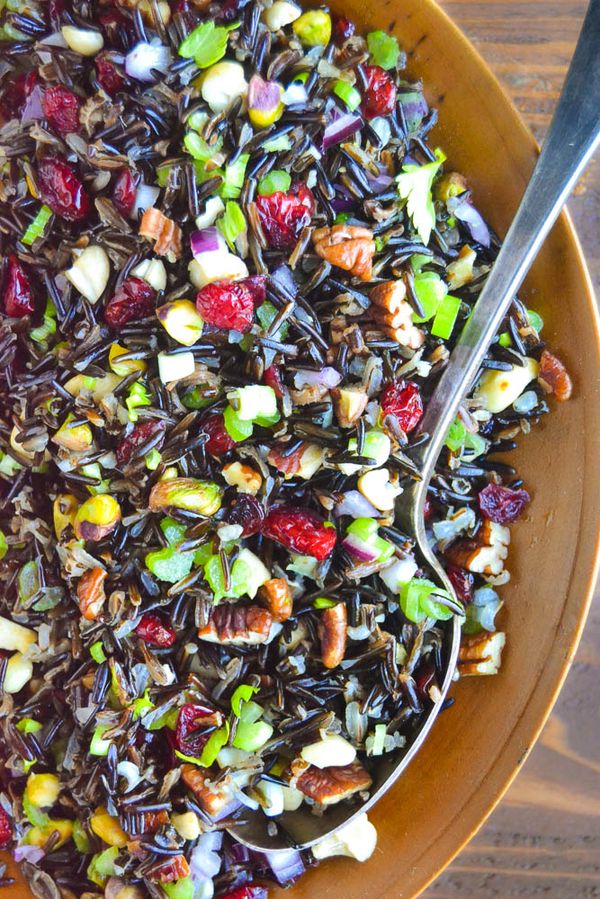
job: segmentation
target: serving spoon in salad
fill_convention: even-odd
[[[537,163],[508,233],[482,291],[429,402],[420,425],[420,432],[425,438],[411,454],[421,475],[402,495],[396,510],[398,524],[414,541],[417,559],[432,581],[458,606],[452,585],[432,549],[426,532],[424,512],[428,486],[450,427],[462,402],[475,383],[484,357],[531,265],[565,202],[600,140],[600,0],[591,0],[577,45],[553,119]],[[271,834],[263,812],[245,810],[245,823],[229,829],[233,836],[248,847],[269,853],[312,846],[371,808],[394,783],[422,745],[442,706],[454,674],[460,642],[461,618],[456,614],[446,627],[445,673],[436,702],[423,719],[418,731],[405,749],[381,757],[368,799],[360,805],[340,803],[328,809],[323,816],[315,816],[306,805],[277,819],[277,834]]]

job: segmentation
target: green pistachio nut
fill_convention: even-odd
[[[112,532],[121,520],[121,511],[117,500],[106,494],[98,494],[85,501],[78,510],[74,520],[74,528],[77,538],[88,541],[99,541]]]
[[[160,481],[152,488],[149,500],[149,506],[152,511],[160,511],[170,508],[177,508],[198,513],[208,517],[214,515],[219,509],[221,505],[221,490],[217,484],[190,478],[175,478],[170,480]]]

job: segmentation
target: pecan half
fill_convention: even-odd
[[[272,615],[265,609],[254,606],[243,606],[231,603],[225,603],[212,610],[207,624],[198,631],[199,638],[211,642],[232,645],[253,645],[263,643],[268,639],[273,621]]]
[[[354,762],[349,765],[339,767],[335,766],[321,769],[311,765],[296,780],[296,788],[308,797],[323,806],[331,805],[339,802],[358,792],[369,789],[372,783],[372,778],[359,762]]]
[[[77,587],[77,594],[79,606],[82,616],[87,620],[96,620],[101,612],[106,599],[103,583],[107,576],[107,572],[103,569],[99,567],[95,567],[85,572],[79,580]]]
[[[272,578],[260,587],[258,594],[259,600],[272,616],[274,621],[279,622],[283,622],[290,618],[293,610],[293,602],[291,589],[287,581],[283,578]]]
[[[180,227],[172,220],[167,217],[158,209],[151,207],[144,212],[140,223],[139,234],[151,241],[155,241],[153,249],[157,255],[166,256],[173,262],[182,256],[182,232]]]
[[[336,225],[332,227],[325,227],[315,230],[312,237],[317,255],[334,265],[365,281],[370,281],[372,274],[372,262],[375,251],[375,244],[372,233],[369,229],[357,226]]]
[[[424,343],[425,337],[424,333],[413,324],[412,315],[412,309],[406,298],[406,286],[401,280],[384,282],[372,289],[369,296],[373,306],[372,312],[375,320],[388,337],[411,349],[417,349]]]
[[[447,549],[444,555],[447,561],[454,565],[464,568],[474,573],[479,573],[487,575],[498,575],[503,571],[505,558],[507,558],[510,541],[510,532],[507,527],[485,519],[475,538],[471,540],[466,539],[457,541]]]
[[[490,633],[486,632],[481,632],[477,634],[462,636],[458,659],[458,670],[461,676],[475,676],[496,674],[501,666],[501,654],[506,642],[505,634],[501,632]]]
[[[181,769],[181,778],[185,784],[192,792],[198,801],[201,808],[214,818],[232,801],[232,795],[229,786],[229,778],[225,778],[216,783],[211,782],[209,773],[193,765],[184,764]]]
[[[326,609],[322,613],[319,625],[322,662],[325,668],[332,669],[339,665],[343,659],[345,654],[347,637],[347,609],[345,603],[339,603],[334,606]]]
[[[573,387],[571,379],[563,363],[552,353],[544,349],[540,358],[540,366],[538,378],[560,402],[566,401],[571,397]]]

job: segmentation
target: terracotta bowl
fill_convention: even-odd
[[[574,399],[555,409],[520,445],[513,457],[533,497],[528,518],[514,528],[510,558],[511,582],[502,592],[507,604],[500,621],[509,638],[501,672],[498,677],[463,680],[452,689],[456,704],[440,716],[425,746],[393,790],[379,804],[371,816],[380,834],[375,856],[363,866],[346,859],[331,860],[310,873],[285,896],[295,899],[363,899],[410,899],[426,887],[478,829],[519,770],[547,718],[571,662],[585,620],[597,566],[600,474],[595,464],[600,417],[598,320],[590,281],[568,216],[563,215],[547,240],[521,295],[544,316],[546,337],[566,363],[575,383]],[[373,4],[358,0],[339,0],[331,5],[366,29],[392,29],[408,53],[411,74],[424,80],[428,101],[439,109],[440,122],[433,139],[446,151],[450,166],[466,174],[478,205],[500,235],[506,232],[537,156],[535,142],[488,68],[463,36],[432,0],[381,0]],[[25,899],[29,894],[23,883],[9,891],[12,899]]]

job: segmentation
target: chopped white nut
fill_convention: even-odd
[[[225,206],[222,200],[218,197],[211,197],[206,201],[205,210],[201,215],[197,216],[195,221],[197,229],[203,230],[213,225],[217,219],[225,210]]]
[[[102,49],[104,45],[104,40],[101,32],[91,29],[84,29],[69,25],[66,25],[61,28],[61,33],[69,47],[75,52],[88,57],[97,55]]]
[[[195,840],[200,836],[201,830],[198,816],[191,811],[179,814],[173,814],[170,821],[178,833],[184,840]]]
[[[198,258],[191,261],[188,268],[189,279],[195,288],[200,289],[209,283],[220,280],[229,279],[236,280],[248,277],[248,268],[242,259],[231,253],[226,253],[220,250],[204,253]]]
[[[248,90],[248,83],[245,78],[243,66],[236,62],[224,61],[215,64],[206,72],[202,79],[201,92],[202,97],[215,114],[226,111],[238,97],[246,97]]]
[[[0,617],[0,649],[10,651],[26,652],[28,648],[36,642],[37,636],[36,632],[4,617]]]
[[[449,288],[453,290],[459,288],[472,281],[474,276],[473,272],[473,268],[476,258],[476,252],[466,244],[460,251],[457,259],[447,266],[447,270],[446,274]]]
[[[463,636],[459,652],[458,665],[458,670],[461,676],[493,675],[498,673],[501,665],[501,656],[506,640],[505,634],[501,632],[490,633],[482,632],[474,635]]]
[[[100,299],[107,285],[110,275],[110,264],[108,256],[103,248],[97,245],[90,245],[79,254],[70,269],[65,272],[65,277],[88,301],[94,304]]]
[[[158,259],[145,259],[132,269],[131,275],[142,279],[145,281],[158,292],[166,289],[167,285],[167,273],[163,262]]]
[[[159,376],[163,384],[179,381],[194,373],[195,367],[194,357],[192,352],[178,353],[169,354],[161,351],[157,356]]]
[[[321,860],[333,856],[347,856],[362,862],[366,861],[374,852],[377,842],[377,833],[375,827],[368,819],[367,814],[361,814],[344,827],[320,841],[312,847],[312,854],[316,859]]]
[[[287,0],[275,0],[271,7],[267,9],[263,12],[262,18],[267,27],[270,31],[275,32],[285,27],[298,19],[303,11],[294,3],[287,2]]]
[[[394,509],[396,499],[402,492],[402,488],[398,485],[390,484],[390,473],[388,469],[384,468],[380,468],[367,471],[358,478],[357,486],[362,495],[379,511],[390,511]]]
[[[486,370],[482,376],[477,387],[474,398],[480,400],[488,411],[495,414],[500,412],[512,405],[524,391],[528,384],[538,376],[539,370],[539,365],[537,361],[531,358],[525,358],[526,365],[515,365],[508,371]]]
[[[356,759],[356,750],[349,741],[337,734],[327,734],[319,741],[303,747],[300,754],[303,760],[316,767],[321,769],[334,766],[339,767],[351,764]]]
[[[93,400],[95,404],[99,405],[104,398],[114,391],[123,378],[113,373],[109,373],[99,378],[90,378],[80,374],[74,376],[67,381],[64,385],[65,389],[73,396],[78,397],[84,389],[90,391]]]
[[[236,487],[239,492],[254,495],[258,493],[262,484],[262,476],[252,467],[237,461],[228,464],[224,467],[222,473],[227,485]]]
[[[300,791],[293,787],[286,786],[282,787],[283,795],[283,801],[284,811],[294,811],[298,809],[304,800],[304,794]]]
[[[260,798],[262,809],[265,815],[269,817],[274,817],[282,814],[284,810],[284,802],[283,787],[279,784],[268,781],[262,780],[255,787],[256,792]]]
[[[247,568],[246,574],[247,594],[252,600],[255,596],[259,588],[271,578],[271,572],[264,564],[261,559],[244,546],[238,554],[237,560],[246,564]]]
[[[4,680],[2,687],[4,692],[12,694],[19,692],[31,679],[33,672],[33,666],[31,661],[23,656],[21,653],[17,652],[9,658],[6,668]]]
[[[195,306],[190,300],[180,299],[162,305],[156,311],[157,317],[169,335],[179,343],[185,346],[191,346],[198,341],[203,331],[204,323]]]

